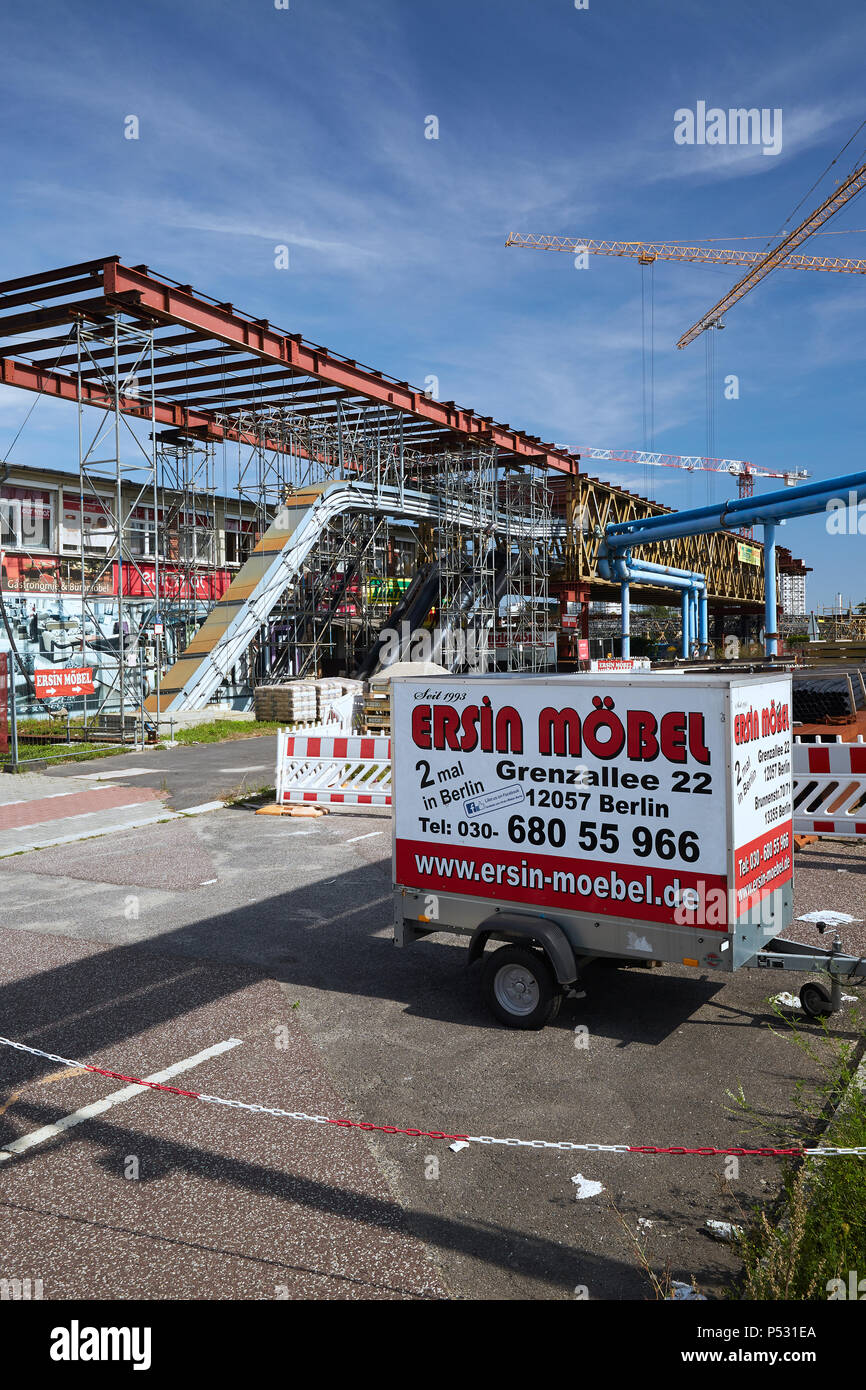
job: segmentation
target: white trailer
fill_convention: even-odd
[[[671,962],[702,970],[732,971],[743,967],[827,973],[831,988],[812,980],[801,989],[801,1003],[809,1016],[824,1016],[840,1006],[840,980],[859,983],[866,977],[866,960],[845,955],[837,934],[830,951],[780,939],[793,913],[793,850],[791,788],[791,682],[788,673],[638,672],[556,676],[492,675],[395,678],[392,685],[393,872],[397,945],[443,930],[470,936],[469,963],[483,958],[482,989],[489,1008],[512,1028],[539,1028],[555,1016],[565,993],[577,985],[581,966],[598,957],[630,963]],[[504,943],[494,952],[484,950],[490,940]]]

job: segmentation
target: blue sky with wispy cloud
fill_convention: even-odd
[[[579,272],[569,256],[503,247],[510,230],[626,239],[772,236],[865,116],[862,77],[866,11],[856,0],[708,4],[703,0],[591,0],[584,11],[563,0],[296,0],[283,11],[270,0],[190,0],[73,4],[44,0],[38,7],[7,6],[2,19],[3,54],[0,279],[110,253],[157,270],[403,379],[439,378],[441,395],[556,442],[642,448],[645,442],[641,381],[641,271],[635,262],[595,257]],[[733,309],[715,342],[715,452],[773,468],[806,467],[818,478],[862,467],[861,364],[866,351],[864,278],[778,271]],[[657,263],[654,273],[654,448],[704,454],[708,445],[704,341],[678,353],[675,339],[739,277],[736,269]],[[775,158],[752,146],[679,146],[674,141],[674,112],[702,101],[716,107],[782,108],[783,144]],[[821,520],[790,523],[779,538],[815,567],[810,597],[828,603],[836,590],[866,599],[863,538],[828,542]],[[680,506],[734,493],[731,480],[603,464],[596,472]],[[63,408],[44,401],[15,445],[14,461],[74,466],[74,436]],[[5,451],[33,401],[6,390],[0,397],[0,449]],[[814,238],[806,253],[866,255],[866,234]],[[864,130],[793,220],[820,201],[866,147]],[[828,225],[834,232],[866,225],[866,205],[854,200]],[[274,269],[274,247],[290,246],[290,270]],[[740,399],[724,400],[723,378],[738,375]],[[124,117],[139,117],[140,139],[124,140]],[[439,118],[439,140],[424,139],[428,115]]]

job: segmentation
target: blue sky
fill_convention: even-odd
[[[580,272],[569,256],[503,247],[510,230],[600,238],[772,237],[866,115],[862,78],[866,9],[854,0],[814,1],[590,0],[588,10],[560,0],[295,0],[279,11],[271,0],[190,0],[73,4],[45,0],[36,7],[5,7],[3,45],[0,279],[111,253],[155,269],[403,379],[439,378],[440,395],[559,443],[643,448],[641,271],[635,262],[596,257]],[[778,271],[732,309],[715,343],[714,452],[775,469],[801,467],[826,478],[862,467],[862,367],[866,346],[864,277]],[[735,269],[658,263],[654,271],[654,448],[704,454],[708,448],[705,340],[677,352],[675,339],[739,277]],[[776,157],[751,146],[676,145],[673,113],[700,102],[717,107],[781,108],[783,141]],[[862,537],[828,538],[821,519],[787,524],[779,539],[814,566],[809,599],[826,604],[839,588],[856,601],[866,598]],[[596,472],[680,507],[734,494],[731,480],[601,464]],[[16,462],[75,466],[75,437],[64,407],[41,401],[10,456]],[[5,454],[33,399],[5,390],[0,397],[0,448]],[[813,238],[806,253],[866,256],[866,233]],[[866,147],[865,129],[789,225],[822,199]],[[834,232],[866,225],[866,203],[856,199],[828,224]],[[290,246],[290,269],[274,269],[274,247]],[[724,399],[723,379],[738,376],[740,399]],[[124,140],[124,119],[138,116],[140,139]],[[439,118],[439,139],[424,138],[429,115]]]

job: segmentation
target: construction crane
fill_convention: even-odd
[[[755,478],[771,478],[783,480],[786,486],[794,486],[810,477],[809,471],[801,468],[779,471],[764,469],[746,460],[710,458],[703,456],[685,456],[652,452],[591,447],[572,446],[583,460],[607,461],[673,468],[689,471],[699,471],[730,474],[737,477],[739,497],[753,496]]]
[[[748,272],[706,313],[679,339],[677,345],[681,350],[705,331],[718,325],[722,315],[768,274],[778,267],[786,267],[796,261],[812,259],[805,257],[792,257],[791,253],[866,186],[866,163],[859,165],[812,213],[770,251],[761,255]],[[846,270],[845,264],[837,267],[822,268]]]
[[[614,241],[580,240],[566,237],[512,233],[504,244],[528,249],[553,250],[574,254],[585,253],[638,259],[640,264],[650,264],[657,260],[680,261],[725,265],[741,265],[758,268],[767,258],[766,253],[683,245],[674,242]],[[785,255],[777,262],[782,268],[849,273],[866,273],[866,260],[840,257],[820,257],[801,255]]]

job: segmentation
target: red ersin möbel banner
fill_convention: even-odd
[[[65,696],[92,693],[94,689],[93,668],[63,668],[52,670],[34,670],[34,683],[37,696]]]

